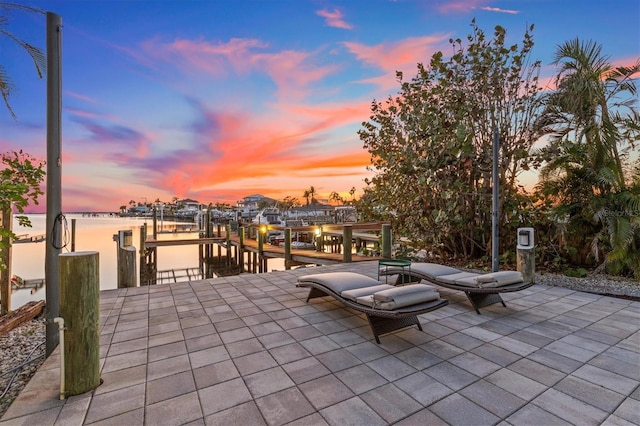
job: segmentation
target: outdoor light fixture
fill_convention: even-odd
[[[262,234],[266,234],[267,230],[267,227],[264,225],[260,227],[260,231]]]
[[[517,233],[517,249],[529,249],[533,248],[534,244],[534,229],[529,227],[525,228],[518,228]]]
[[[321,229],[322,228],[318,227],[315,230],[315,234],[316,236],[320,236],[321,234]]]

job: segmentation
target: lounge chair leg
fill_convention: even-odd
[[[479,293],[465,292],[468,299],[478,314],[480,314],[479,308],[491,305],[491,304],[500,303],[505,307],[506,306],[503,300],[498,293]]]
[[[377,343],[380,344],[379,336],[414,325],[417,325],[420,330],[423,330],[417,316],[401,318],[389,318],[374,316],[367,314],[367,318],[371,329]]]

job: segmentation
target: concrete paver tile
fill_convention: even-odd
[[[156,346],[148,349],[148,362],[153,362],[172,357],[179,355],[183,355],[187,353],[186,345],[184,341],[180,341],[160,346]]]
[[[147,348],[139,350],[125,353],[118,355],[110,356],[106,359],[103,367],[101,370],[102,373],[106,373],[123,369],[125,369],[139,365],[143,365],[147,363]]]
[[[640,401],[632,398],[626,398],[620,405],[613,413],[616,416],[623,419],[635,424],[640,424]]]
[[[190,370],[191,366],[188,355],[184,354],[169,358],[167,358],[153,362],[149,362],[147,365],[147,381],[153,380],[181,372]]]
[[[513,371],[547,386],[552,386],[564,378],[566,374],[526,358],[524,358],[508,366],[508,369]]]
[[[303,383],[331,373],[327,368],[314,357],[310,357],[302,359],[286,364],[282,365],[282,367],[293,381],[297,384]]]
[[[359,395],[362,400],[387,422],[392,423],[404,418],[422,409],[422,405],[405,393],[400,389],[392,384],[388,384]]]
[[[238,378],[227,381],[205,388],[198,390],[198,394],[202,408],[205,417],[211,414],[219,412],[235,406],[252,400],[251,395],[244,382],[241,378]]]
[[[241,375],[247,375],[277,366],[278,364],[268,351],[263,351],[232,359],[236,367]]]
[[[225,347],[221,345],[219,346],[212,347],[194,352],[189,352],[189,357],[191,364],[191,368],[197,368],[201,367],[205,365],[212,364],[229,359],[231,359]]]
[[[330,425],[335,426],[340,426],[348,424],[355,425],[380,426],[388,424],[358,397],[354,397],[347,400],[327,407],[320,411],[321,414]]]
[[[360,394],[387,383],[389,382],[369,366],[363,364],[335,373],[335,376],[339,378],[347,387],[356,394]]]
[[[510,424],[517,425],[543,425],[566,426],[571,426],[572,424],[533,404],[527,404],[505,420]]]
[[[103,373],[101,375],[102,383],[94,391],[94,395],[98,395],[120,389],[143,383],[146,381],[147,369],[146,364],[136,366],[111,372]]]
[[[290,387],[295,386],[295,384],[281,367],[275,367],[273,368],[254,373],[244,377],[245,382],[254,398],[258,398]]]
[[[233,358],[242,356],[261,351],[265,349],[261,342],[256,338],[247,339],[227,344],[226,347],[229,354]]]
[[[291,344],[286,345],[273,348],[269,350],[272,357],[280,364],[285,364],[305,358],[309,357],[310,355],[303,346],[296,342]]]
[[[363,362],[367,362],[372,360],[386,356],[390,353],[378,345],[369,341],[364,341],[364,342],[351,346],[345,349],[347,350]]]
[[[396,426],[414,426],[418,425],[441,426],[450,426],[445,421],[441,419],[428,409],[422,409],[416,413],[394,424]]]
[[[429,406],[435,402],[453,393],[453,390],[437,381],[433,378],[421,372],[416,373],[398,380],[394,382],[395,385],[424,406]]]
[[[310,415],[294,421],[286,424],[288,426],[327,426],[329,425],[325,420],[320,414],[316,412]]]
[[[316,358],[331,371],[334,372],[342,370],[361,364],[361,361],[349,352],[343,349],[338,349],[333,351],[323,353],[318,355]]]
[[[501,418],[505,418],[519,409],[528,402],[485,380],[480,380],[461,390],[459,394],[463,396],[497,416]]]
[[[437,380],[441,383],[454,390],[457,391],[465,387],[478,380],[479,377],[448,362],[443,362],[422,371]]]
[[[588,404],[609,412],[613,412],[626,397],[599,385],[587,381],[574,376],[570,375],[552,387],[557,390],[580,400]]]
[[[94,396],[91,401],[85,421],[86,423],[90,423],[101,420],[134,410],[137,408],[144,406],[145,396],[145,383],[124,388]]]
[[[187,371],[175,374],[147,382],[146,391],[146,404],[149,405],[195,391],[196,389],[192,372],[190,371]]]
[[[499,387],[525,400],[529,401],[536,397],[547,389],[547,387],[531,379],[505,368],[497,371],[486,377],[486,380]]]
[[[91,393],[85,393],[85,394],[74,396],[69,398],[58,415],[55,424],[67,426],[76,425],[82,425],[90,403],[91,401]]]
[[[289,333],[283,331],[272,333],[259,336],[258,335],[258,339],[262,344],[265,348],[269,349],[290,344],[295,343],[295,339],[288,334]]]
[[[334,376],[332,375],[328,375],[302,384],[298,386],[304,395],[315,408],[316,410],[320,410],[324,408],[350,398],[353,396],[353,392]]]
[[[144,424],[144,417],[145,409],[142,407],[124,413],[95,422],[91,423],[84,423],[92,426],[111,426],[134,425],[139,425]],[[63,426],[68,426],[66,425],[60,425]]]
[[[543,348],[527,356],[527,359],[535,361],[543,365],[553,368],[566,374],[570,374],[582,365],[580,361],[564,356],[555,352],[549,351]]]
[[[301,418],[308,416],[316,411],[298,388],[289,388],[263,397],[256,400],[257,406],[269,425],[282,425]]]
[[[412,348],[396,353],[395,356],[399,359],[412,367],[417,370],[422,370],[443,361],[440,358],[418,347],[412,347]]]
[[[590,365],[585,365],[573,372],[574,376],[579,377],[590,382],[614,391],[626,396],[633,392],[638,385],[636,381],[609,371]]]
[[[195,352],[204,349],[215,347],[221,345],[222,341],[220,337],[217,333],[213,333],[200,336],[189,338],[185,340],[185,344],[189,352]]]
[[[431,411],[451,425],[467,425],[472,424],[476,426],[485,425],[493,425],[500,419],[488,411],[469,400],[458,394],[453,394],[428,407]]]
[[[553,414],[573,424],[585,425],[590,424],[600,424],[608,417],[608,413],[557,390],[553,389],[549,389],[532,401],[532,403]]]
[[[240,375],[232,360],[227,360],[213,364],[209,364],[199,368],[193,369],[193,375],[195,378],[195,382],[198,389],[202,389],[226,381],[239,377]]]
[[[321,353],[328,352],[332,350],[339,349],[338,345],[326,336],[321,336],[313,338],[300,342],[305,348],[308,351],[313,355],[317,355]]]
[[[502,368],[500,365],[496,364],[470,352],[467,352],[450,359],[449,362],[479,377],[484,377]]]
[[[196,420],[203,417],[203,416],[197,392],[191,392],[158,403],[147,405],[145,411],[145,423],[151,425],[161,425],[165,426],[180,425]]]
[[[247,425],[258,426],[267,425],[255,402],[249,401],[210,415],[205,418],[205,424],[209,426]]]

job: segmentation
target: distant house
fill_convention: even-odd
[[[184,200],[179,200],[175,203],[179,207],[175,214],[178,216],[195,216],[200,210],[201,205],[198,201],[190,199],[182,199]]]
[[[287,219],[297,220],[301,219],[311,223],[331,223],[335,222],[335,213],[334,215],[335,208],[331,205],[315,203],[313,204],[291,208],[285,212]]]
[[[277,200],[264,196],[260,194],[254,194],[243,198],[243,200],[237,202],[237,211],[241,213],[243,218],[250,218],[254,216],[258,213],[260,205],[265,204],[273,206],[277,205]]]
[[[140,205],[138,206],[133,206],[128,209],[128,213],[131,215],[138,216],[150,215],[151,214],[151,210],[148,206],[144,205]]]

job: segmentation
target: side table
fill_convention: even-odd
[[[380,259],[378,262],[378,281],[380,281],[380,276],[381,272],[384,272],[385,279],[385,283],[388,283],[388,277],[387,272],[389,267],[394,267],[402,269],[401,279],[401,283],[405,285],[405,276],[409,277],[411,272],[411,261],[399,259]],[[405,267],[406,271],[409,274],[405,274]]]

